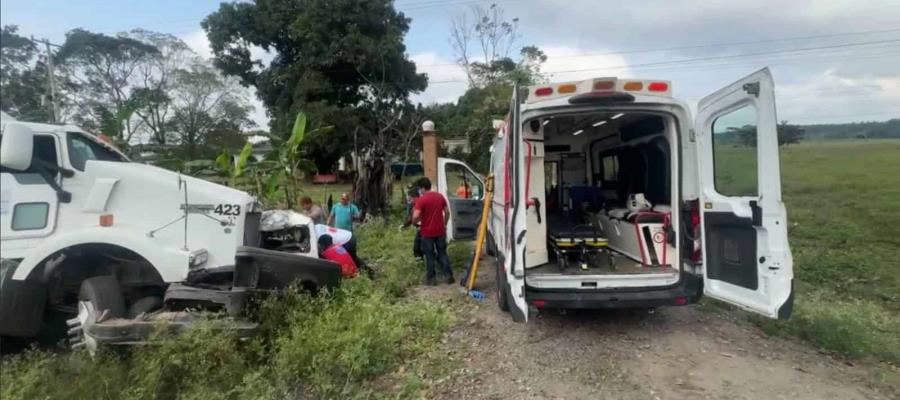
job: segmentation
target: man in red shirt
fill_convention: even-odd
[[[415,202],[413,208],[412,223],[422,223],[419,232],[421,239],[421,247],[426,263],[426,277],[425,284],[430,285],[435,285],[435,270],[434,265],[435,261],[440,263],[446,284],[452,284],[454,280],[447,253],[446,226],[450,213],[446,200],[440,193],[431,191],[431,181],[427,178],[421,178],[416,185],[422,191],[419,197]]]

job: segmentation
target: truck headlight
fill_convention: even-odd
[[[189,256],[189,261],[190,267],[195,268],[193,267],[198,267],[204,264],[208,261],[208,251],[205,249],[199,249],[191,252]]]

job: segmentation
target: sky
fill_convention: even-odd
[[[466,89],[465,74],[454,62],[455,56],[449,42],[450,18],[469,12],[471,7],[497,4],[509,18],[518,18],[519,45],[537,45],[549,56],[542,68],[550,81],[565,81],[608,76],[671,80],[674,95],[695,104],[699,99],[767,65],[775,77],[778,119],[801,124],[883,120],[900,117],[900,0],[764,0],[742,1],[718,0],[395,0],[396,7],[412,20],[405,40],[409,56],[432,82],[424,92],[413,95],[413,101],[425,103],[455,101]],[[218,8],[219,1],[207,0],[66,0],[3,0],[0,4],[0,25],[17,24],[21,33],[62,43],[68,30],[78,27],[111,35],[138,27],[177,35],[201,55],[212,56],[199,21]],[[255,101],[254,120],[264,128],[268,123],[261,103]]]

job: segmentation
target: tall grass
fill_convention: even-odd
[[[380,395],[371,382],[380,375],[390,371],[402,361],[433,349],[451,318],[444,306],[416,301],[407,296],[408,289],[422,278],[422,267],[413,259],[410,249],[412,231],[398,231],[396,220],[378,219],[359,227],[360,254],[379,270],[376,280],[361,277],[345,281],[333,292],[313,296],[296,291],[286,291],[263,302],[256,315],[261,325],[261,335],[251,340],[242,342],[228,334],[214,331],[210,326],[202,325],[179,337],[161,338],[151,345],[132,349],[127,353],[103,353],[93,360],[83,352],[56,354],[34,349],[2,359],[0,399],[264,399],[287,398],[371,398]]]

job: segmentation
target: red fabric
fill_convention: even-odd
[[[351,277],[357,275],[357,267],[353,259],[343,246],[333,245],[323,251],[323,258],[338,263],[341,268],[341,275],[344,277]]]
[[[420,211],[420,219],[421,223],[420,234],[423,237],[430,238],[439,237],[445,235],[445,227],[443,213],[447,207],[447,203],[443,195],[433,191],[427,191],[420,196],[414,204],[414,209]]]

